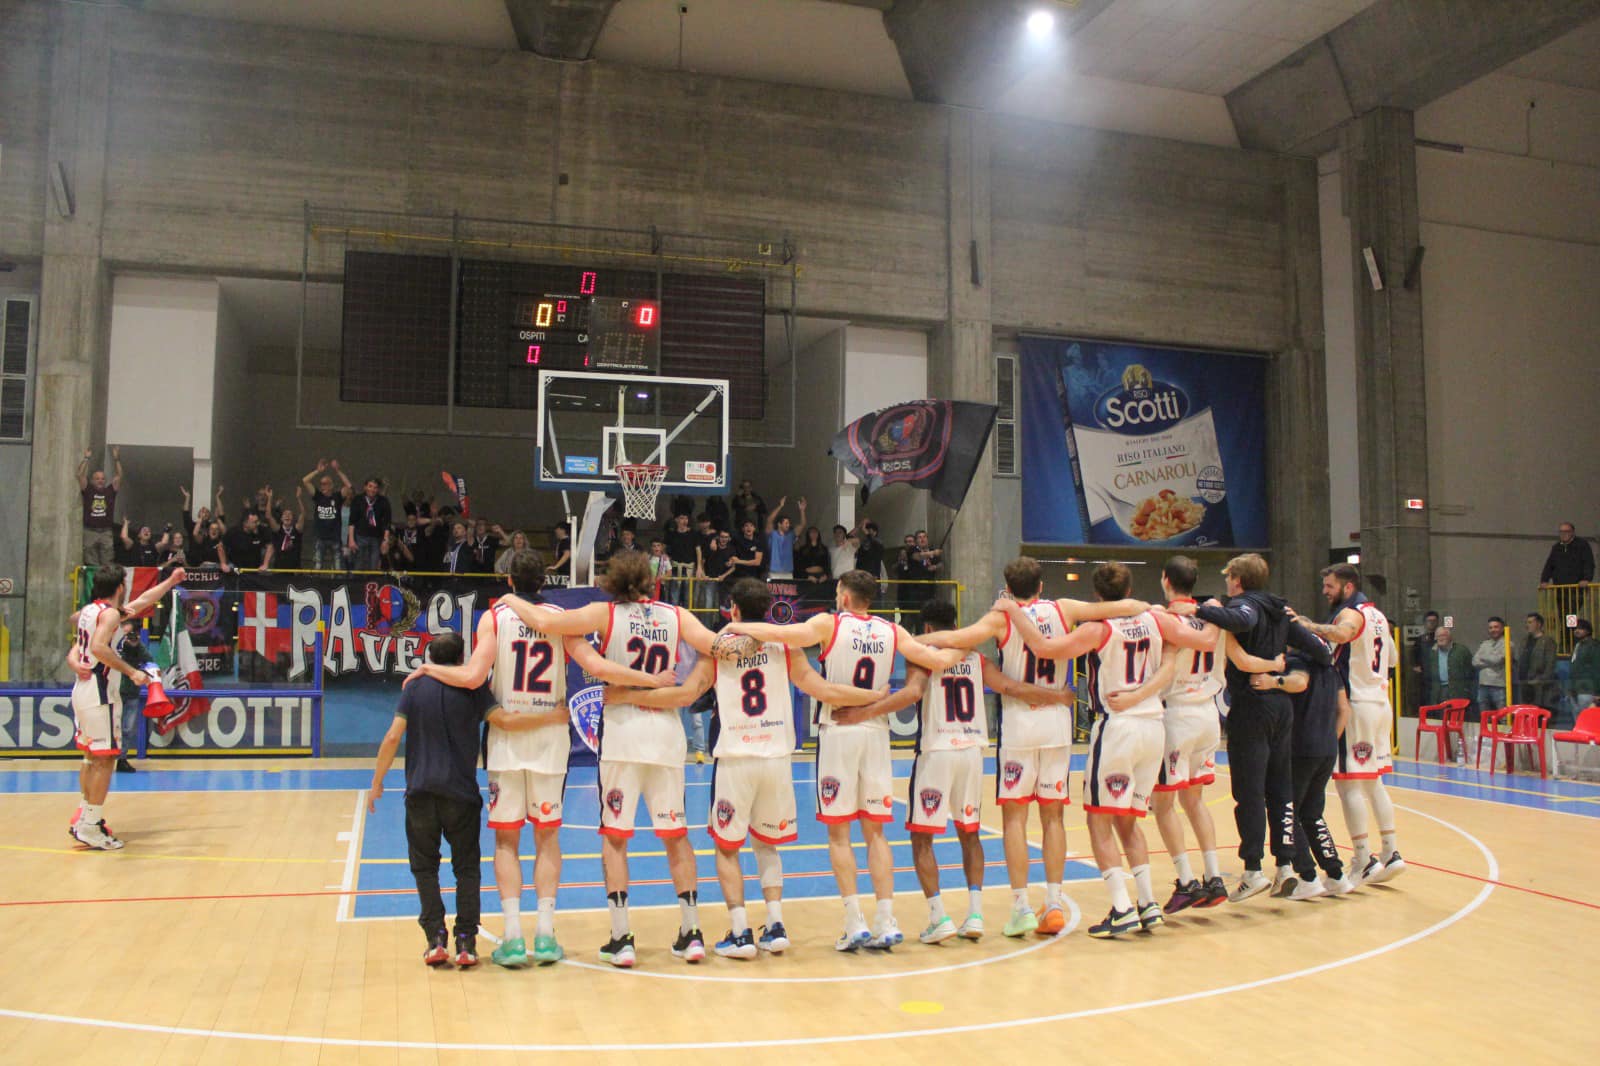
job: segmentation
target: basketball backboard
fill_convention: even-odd
[[[658,463],[668,468],[660,491],[665,495],[727,493],[729,482],[729,424],[728,381],[722,380],[542,369],[538,378],[535,480],[540,488],[573,491],[618,492],[617,463]]]

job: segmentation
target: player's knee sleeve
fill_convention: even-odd
[[[769,845],[757,843],[754,848],[760,884],[764,889],[781,887],[783,878],[781,856],[777,849]]]

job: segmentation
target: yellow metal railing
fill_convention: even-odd
[[[1600,610],[1600,585],[1594,584],[1540,586],[1537,592],[1537,612],[1544,617],[1546,631],[1556,642],[1558,655],[1571,655],[1575,637],[1567,622],[1580,618],[1594,623]]]

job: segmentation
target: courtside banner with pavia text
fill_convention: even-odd
[[[1023,520],[1023,539],[1033,544],[1120,545],[1168,549],[1258,547],[1267,545],[1264,360],[1256,357],[1081,340],[1025,336],[1020,339]]]

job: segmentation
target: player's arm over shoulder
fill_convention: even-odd
[[[926,645],[935,648],[955,648],[971,650],[989,640],[999,641],[1003,640],[1008,624],[1003,612],[991,610],[971,625],[959,629],[938,631],[918,638]]]
[[[825,643],[832,635],[836,621],[833,615],[819,614],[800,622],[784,625],[762,622],[740,622],[729,624],[724,631],[752,637],[763,643],[777,642],[791,648],[805,648]]]
[[[812,666],[802,650],[790,649],[786,652],[791,680],[794,685],[813,698],[835,707],[854,707],[867,705],[888,695],[887,687],[874,690],[869,690],[827,681]]]
[[[1075,697],[1071,689],[1053,689],[1008,677],[999,666],[985,656],[981,657],[983,682],[986,687],[1001,695],[1016,698],[1031,706],[1058,704]]]
[[[1206,623],[1199,627],[1191,626],[1187,620],[1156,610],[1152,614],[1165,642],[1180,648],[1204,652],[1215,650],[1220,631],[1216,626]]]
[[[896,624],[897,650],[908,661],[931,671],[938,671],[948,669],[961,661],[965,656],[965,649],[957,648],[938,649],[929,646],[916,639],[902,626]]]
[[[1063,598],[1056,601],[1065,621],[1072,625],[1079,625],[1087,622],[1134,616],[1150,609],[1150,605],[1144,601],[1126,598],[1114,601],[1082,601],[1069,598]]]

